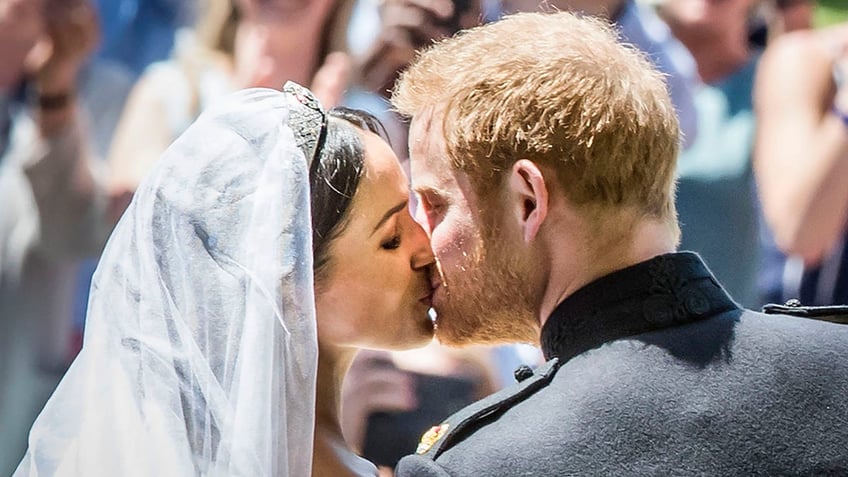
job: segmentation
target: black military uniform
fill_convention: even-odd
[[[722,475],[848,475],[848,326],[780,314],[770,315],[741,309],[731,300],[695,253],[675,253],[655,258],[604,277],[579,290],[559,305],[542,329],[542,348],[549,361],[516,385],[464,409],[424,436],[417,455],[404,457],[397,467],[397,476]],[[820,314],[834,311],[797,308],[799,314]]]

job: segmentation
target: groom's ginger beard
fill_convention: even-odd
[[[442,280],[442,299],[434,304],[436,308],[436,336],[443,344],[451,345],[512,343],[517,342],[539,344],[539,323],[536,305],[540,291],[534,291],[530,280],[533,263],[527,260],[521,260],[510,250],[509,241],[495,233],[493,228],[484,226],[483,237],[478,234],[469,240],[475,243],[456,244],[457,250],[452,251],[458,259],[441,263],[439,268]]]

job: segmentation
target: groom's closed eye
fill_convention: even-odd
[[[447,203],[443,196],[436,191],[431,189],[427,189],[416,192],[418,199],[418,205],[415,216],[416,220],[424,226],[431,232],[442,220],[446,211]]]

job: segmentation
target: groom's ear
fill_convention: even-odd
[[[548,213],[548,189],[545,178],[540,169],[534,162],[524,159],[520,159],[512,166],[508,183],[510,202],[510,207],[518,222],[524,242],[528,243],[535,239]]]

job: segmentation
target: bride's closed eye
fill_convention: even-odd
[[[399,248],[401,244],[401,236],[395,229],[395,233],[387,240],[383,241],[380,245],[382,249],[389,250],[394,250]]]
[[[407,208],[408,202],[403,200],[385,213],[376,226],[372,234],[384,228],[388,229],[391,225],[390,235],[380,240],[380,248],[386,250],[395,250],[399,248],[401,243],[401,212]]]

